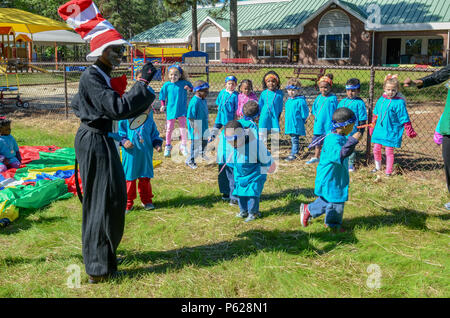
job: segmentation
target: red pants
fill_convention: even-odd
[[[138,186],[138,190],[141,200],[144,205],[152,202],[153,194],[151,185],[150,178],[139,178]],[[132,181],[126,181],[127,191],[127,204],[126,208],[127,210],[131,209],[133,205],[133,201],[137,198],[136,189],[136,180]]]

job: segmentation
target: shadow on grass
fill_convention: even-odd
[[[278,200],[286,197],[291,198],[287,204],[283,206],[278,206],[267,211],[262,211],[262,216],[265,217],[271,215],[279,215],[281,214],[286,215],[299,214],[299,208],[301,203],[305,203],[305,200],[298,198],[301,195],[308,199],[312,199],[316,197],[313,188],[292,188],[288,189],[275,193],[261,194],[261,202],[266,201]]]
[[[247,257],[258,254],[260,252],[283,252],[291,254],[296,254],[305,253],[305,257],[316,257],[328,253],[339,245],[357,243],[357,239],[352,232],[335,234],[326,230],[318,233],[306,233],[300,230],[286,231],[281,231],[251,230],[237,235],[239,239],[234,241],[227,241],[211,244],[192,247],[188,247],[167,251],[152,251],[135,254],[130,253],[129,258],[140,263],[158,263],[155,265],[128,270],[126,270],[126,277],[130,278],[147,273],[165,273],[180,270],[186,266],[192,266],[203,267],[214,266],[220,263],[238,258]],[[319,249],[310,243],[310,239],[322,241],[328,243],[323,248]]]
[[[175,197],[157,202],[157,209],[170,208],[177,208],[185,206],[200,206],[206,208],[211,208],[220,201],[222,203],[221,194],[210,194],[202,197],[187,195],[179,195]],[[310,198],[314,197],[314,189],[310,188],[290,188],[276,193],[262,194],[260,201],[270,201],[282,199],[289,196],[295,197],[302,195]],[[298,199],[293,199],[286,205],[282,207],[273,209],[267,212],[263,210],[264,214],[281,214],[297,213],[299,205],[302,201]],[[283,212],[284,210],[293,212]]]
[[[26,217],[33,213],[27,212],[26,215],[23,212],[16,220],[6,227],[0,229],[0,235],[12,235],[17,233],[23,231],[27,230],[36,225],[52,223],[58,222],[66,218],[64,217],[46,217],[40,216],[38,220],[31,220]],[[37,211],[32,211],[35,212]]]
[[[449,230],[445,230],[437,231],[431,230],[427,227],[426,222],[429,217],[437,217],[444,221],[450,220],[450,214],[448,213],[434,215],[430,215],[426,213],[411,209],[405,208],[398,208],[390,209],[382,208],[386,215],[364,216],[346,219],[344,213],[344,227],[352,230],[358,226],[362,226],[367,229],[377,229],[383,227],[398,225],[403,225],[412,230],[419,230],[432,231],[442,233],[449,233]]]

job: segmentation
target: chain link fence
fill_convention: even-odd
[[[401,83],[407,78],[417,79],[433,73],[437,68],[396,68],[349,66],[291,65],[229,64],[185,64],[181,66],[188,72],[191,83],[199,79],[208,81],[210,85],[210,92],[208,99],[210,114],[210,126],[212,126],[217,112],[215,101],[219,92],[225,85],[224,81],[226,76],[233,75],[237,77],[239,82],[244,79],[252,80],[255,93],[259,96],[262,91],[262,78],[270,70],[276,71],[281,80],[282,90],[290,78],[299,78],[302,84],[302,93],[306,98],[309,108],[313,105],[314,100],[319,94],[316,84],[318,73],[326,74],[330,73],[334,76],[332,89],[339,101],[346,97],[345,84],[349,78],[358,78],[361,83],[360,96],[365,102],[370,122],[375,104],[382,94],[384,77],[388,74],[397,74]],[[79,79],[82,73],[90,64],[86,63],[56,63],[35,63],[23,68],[9,69],[0,73],[0,87],[3,87],[0,103],[0,112],[4,114],[16,111],[28,112],[33,115],[50,114],[66,118],[73,118],[74,114],[70,107],[71,100],[78,90]],[[418,135],[415,139],[408,138],[404,132],[402,147],[395,150],[395,161],[397,169],[409,171],[441,169],[443,165],[441,150],[433,141],[433,134],[444,108],[447,90],[443,84],[432,87],[421,89],[401,87],[400,91],[406,98],[408,111],[412,124]],[[372,147],[366,131],[357,148],[357,163],[364,165],[373,162]],[[284,112],[280,118],[281,135],[280,140],[280,157],[289,155],[291,137],[284,135]],[[158,64],[162,71],[150,84],[157,94],[166,80],[165,75],[168,64]],[[160,105],[157,98],[153,105],[156,110],[154,114],[161,136],[165,136],[165,114],[157,112]],[[128,75],[129,88],[133,84],[131,64],[124,64],[114,70],[112,76]],[[306,147],[311,141],[313,129],[313,120],[308,120],[306,124],[306,134],[301,143]],[[302,156],[305,160],[312,153]],[[283,98],[287,99],[286,91]]]

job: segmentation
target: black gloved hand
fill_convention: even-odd
[[[145,64],[142,69],[142,73],[141,78],[145,80],[145,81],[149,83],[153,78],[156,73],[157,73],[157,69],[155,68],[151,62],[149,62]]]

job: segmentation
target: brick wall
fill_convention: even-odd
[[[342,10],[349,18],[351,26],[350,47],[350,58],[346,59],[326,60],[317,58],[318,40],[318,26],[321,19],[325,14],[331,10],[335,10],[337,8],[328,8],[304,26],[304,30],[302,34],[299,35],[300,41],[300,64],[332,64],[345,65],[349,64],[354,65],[369,65],[371,56],[371,36],[368,37],[364,30],[364,23],[344,10]]]

